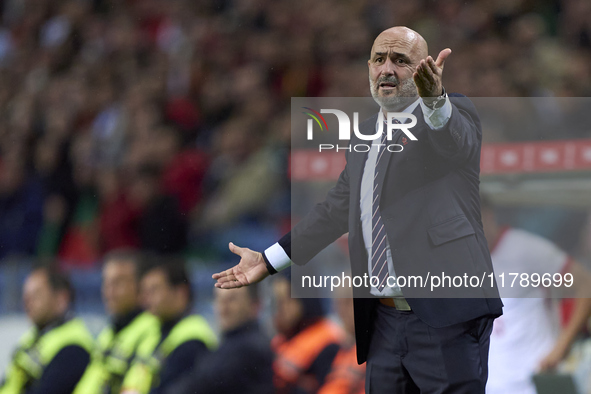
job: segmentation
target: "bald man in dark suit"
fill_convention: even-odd
[[[442,82],[444,64],[452,50],[443,49],[435,60],[428,55],[427,43],[419,34],[405,27],[394,27],[381,33],[374,42],[368,62],[371,94],[383,113],[413,114],[418,122],[411,130],[417,140],[407,142],[402,153],[392,153],[374,144],[369,152],[347,152],[347,163],[336,184],[323,202],[317,205],[283,238],[262,253],[230,244],[231,251],[241,256],[239,265],[213,276],[219,288],[235,288],[255,283],[293,263],[302,265],[343,234],[348,232],[352,274],[377,276],[378,281],[369,288],[355,290],[355,322],[358,363],[367,361],[366,393],[484,393],[486,383],[489,339],[494,318],[502,314],[502,305],[494,285],[489,289],[475,289],[469,293],[441,293],[428,297],[417,288],[390,286],[390,278],[414,275],[466,274],[470,277],[490,274],[493,270],[480,216],[479,179],[481,136],[480,120],[472,102],[460,95],[446,94]],[[378,134],[379,124],[377,114],[359,125],[362,134],[375,134],[384,144],[386,136]],[[399,129],[392,137],[392,142],[403,143],[404,135]],[[350,145],[363,142],[354,135]],[[406,122],[404,115],[395,121]]]

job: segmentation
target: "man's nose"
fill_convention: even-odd
[[[388,58],[385,62],[382,69],[382,75],[386,76],[390,76],[395,75],[395,64]]]

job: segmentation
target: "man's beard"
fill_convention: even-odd
[[[415,101],[418,96],[416,85],[412,78],[408,78],[399,84],[399,80],[394,77],[379,78],[374,85],[370,75],[369,79],[370,89],[373,99],[379,104],[381,108],[389,112],[400,111],[414,101]],[[398,87],[398,92],[387,96],[379,96],[379,85],[386,82],[396,84]]]

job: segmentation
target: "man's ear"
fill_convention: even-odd
[[[68,310],[70,306],[70,293],[66,290],[61,290],[57,292],[56,297],[56,312],[58,315],[62,315],[66,313]]]
[[[185,298],[187,304],[190,304],[191,301],[190,296],[190,290],[189,285],[181,285],[176,288],[177,294],[177,296],[184,297],[184,300]]]

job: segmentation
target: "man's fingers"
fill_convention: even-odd
[[[219,282],[215,284],[215,287],[223,289],[231,289],[243,287],[243,285],[241,282],[237,281],[232,281],[234,282],[219,283]]]
[[[233,275],[233,269],[229,269],[218,273],[214,273],[212,276],[213,279],[218,279],[226,277],[230,275]]]
[[[238,265],[232,268],[224,271],[220,273],[213,274],[211,278],[216,279],[215,287],[225,289],[227,289],[238,288],[248,284],[247,283],[241,283],[247,279],[239,280],[237,275],[244,276],[236,272]]]
[[[420,75],[418,71],[413,74],[413,79],[418,89],[421,89],[422,89],[425,84],[424,78]],[[420,94],[420,90],[419,91]]]
[[[413,78],[417,87],[422,88],[426,88],[430,85],[432,84],[432,80],[429,80],[428,76],[425,71],[421,64],[418,65],[416,72],[416,78],[413,74]]]
[[[452,52],[450,48],[446,48],[440,52],[435,63],[437,67],[442,68],[443,70],[445,61],[447,58],[451,53]]]
[[[430,55],[427,59],[427,64],[431,70],[435,75],[440,75],[441,70],[436,66],[435,62],[431,56]]]
[[[212,276],[213,279],[224,281],[233,279],[234,275],[233,270],[233,268],[232,268],[219,273],[214,273]]]
[[[238,255],[242,257],[243,249],[243,248],[237,246],[231,242],[229,244],[229,248],[231,252]]]
[[[245,285],[241,281],[237,279],[236,275],[233,273],[228,275],[218,278],[216,283],[214,285],[215,287],[225,289],[239,288]]]
[[[420,64],[420,75],[422,72],[422,75],[427,82],[431,83],[435,83],[435,77],[433,73],[433,72],[429,66],[427,61],[423,60]]]

